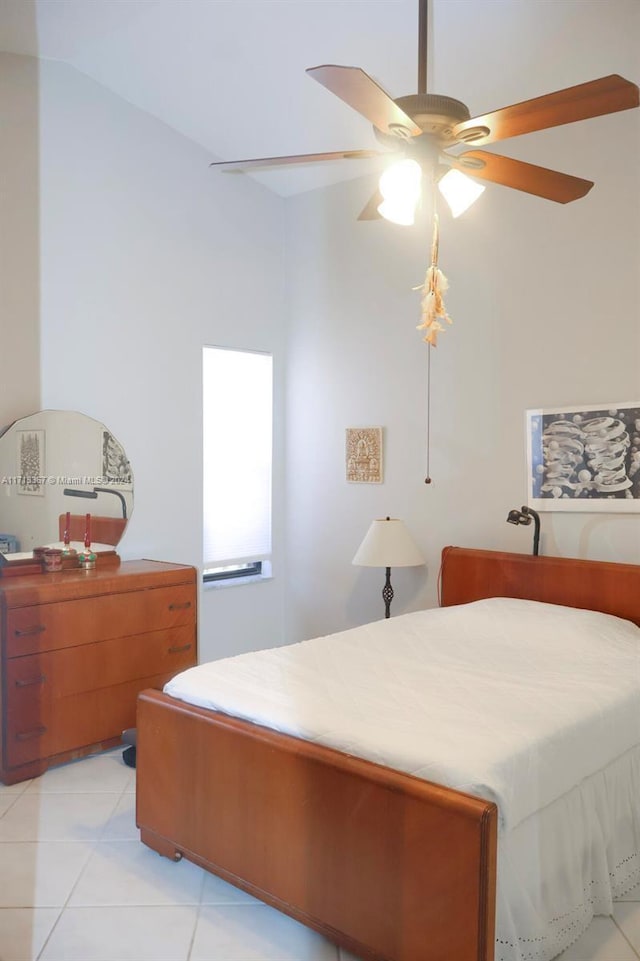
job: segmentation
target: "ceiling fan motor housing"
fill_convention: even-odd
[[[455,125],[470,118],[470,112],[465,104],[453,98],[434,94],[417,94],[401,97],[394,101],[421,129],[423,133],[436,140],[440,146],[447,146],[457,141],[452,131]],[[398,137],[406,138],[405,127],[392,134],[384,133],[374,126],[375,136],[386,146],[397,146]]]

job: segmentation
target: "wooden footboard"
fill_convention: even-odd
[[[308,743],[229,716],[187,705],[154,690],[141,693],[138,708],[137,787],[137,821],[144,842],[166,856],[184,856],[320,932],[369,961],[492,961],[494,954],[497,810],[490,803],[312,743]]]

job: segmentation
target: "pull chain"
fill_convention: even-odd
[[[430,417],[431,395],[431,357],[432,347],[430,343],[427,346],[427,394],[426,417],[426,476],[424,482],[427,485],[432,483],[430,472]]]
[[[433,346],[433,342],[427,342],[427,393],[426,416],[426,474],[424,483],[429,486],[432,482],[430,474],[430,419],[431,397],[431,355]],[[434,224],[431,253],[431,264],[437,266],[438,262],[439,248],[439,223],[437,211],[436,190],[436,183],[434,178],[432,185],[432,205]],[[425,33],[427,19],[425,10]]]

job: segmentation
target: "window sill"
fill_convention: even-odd
[[[239,577],[202,582],[202,587],[204,591],[225,589],[227,588],[243,586],[249,584],[254,584],[273,579],[273,575],[270,573],[239,578]]]

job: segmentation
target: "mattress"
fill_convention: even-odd
[[[293,645],[241,655],[189,669],[168,682],[164,692],[195,705],[215,709],[497,802],[502,830],[513,827],[640,742],[640,629],[630,622],[609,615],[517,599],[493,598],[448,608],[416,612]]]
[[[515,599],[495,598],[449,608],[412,613],[298,644],[243,655],[189,669],[165,685],[165,693],[193,704],[221,711],[495,801],[499,811],[496,961],[550,961],[580,936],[596,913],[610,913],[613,899],[640,883],[640,629],[631,623],[605,614]]]

